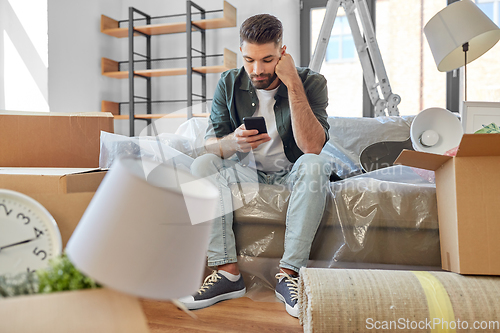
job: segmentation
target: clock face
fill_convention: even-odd
[[[41,205],[30,197],[20,193],[8,190],[0,190],[0,275],[9,274],[15,274],[23,272],[31,272],[47,266],[50,259],[61,254],[62,248],[62,243],[59,230],[55,221],[48,211]]]

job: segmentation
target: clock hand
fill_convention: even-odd
[[[6,248],[7,248],[23,244],[36,240],[38,238],[32,238],[34,239],[30,239],[15,243],[7,245],[0,247],[0,251]]]

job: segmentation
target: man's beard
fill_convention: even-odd
[[[272,74],[250,75],[251,82],[255,89],[266,89],[274,82],[277,77],[277,76],[276,72]],[[265,77],[268,79],[258,81],[254,81],[254,77],[255,79],[256,77],[263,78],[261,77]]]

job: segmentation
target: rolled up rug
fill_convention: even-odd
[[[465,276],[449,272],[426,272],[378,270],[329,269],[303,268],[300,270],[299,295],[299,318],[305,332],[454,332],[478,331],[485,332],[500,332],[500,277],[482,276]]]

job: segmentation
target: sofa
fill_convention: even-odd
[[[316,267],[421,269],[438,269],[441,265],[435,187],[432,177],[406,166],[391,166],[366,173],[362,171],[359,161],[359,157],[363,149],[374,143],[382,141],[403,141],[408,138],[412,117],[349,118],[329,117],[330,137],[321,154],[332,166],[334,171],[343,180],[331,182],[325,212],[312,246],[309,266]],[[282,255],[286,212],[289,195],[288,190],[275,185],[233,184],[234,224],[233,224],[241,269],[250,275],[273,284],[272,276]],[[101,148],[100,167],[111,167],[114,158],[125,155],[154,158],[187,170],[194,159],[204,153],[203,139],[208,123],[207,118],[194,118],[183,123],[175,133],[163,133],[156,137],[143,136],[131,138],[103,132],[101,136]]]

